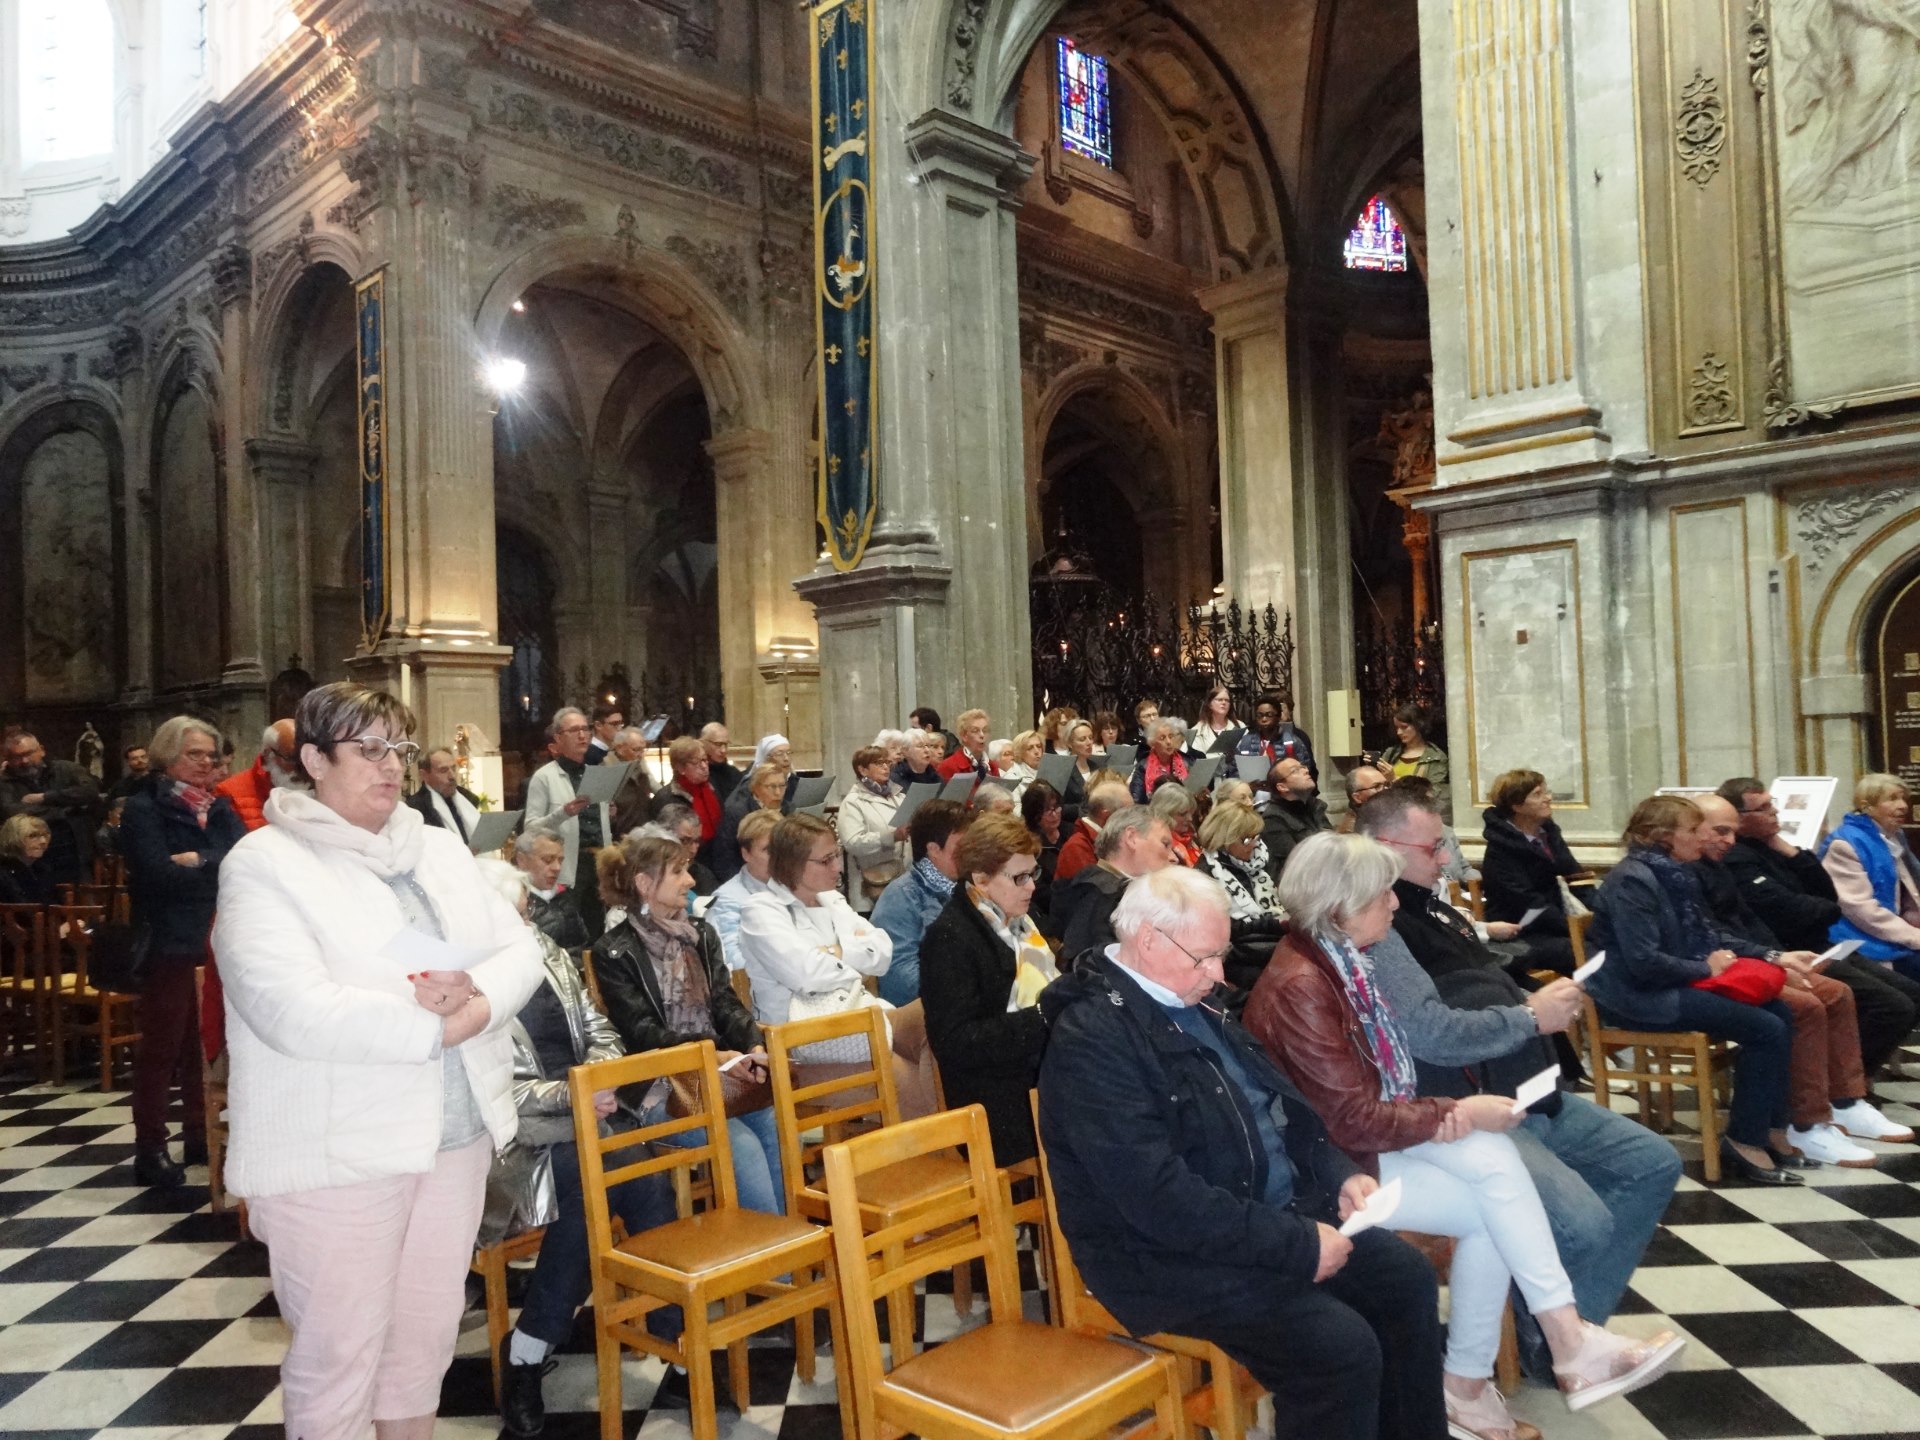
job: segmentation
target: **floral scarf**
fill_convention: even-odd
[[[715,1034],[708,979],[698,954],[698,929],[685,911],[666,917],[648,907],[640,913],[630,913],[628,919],[653,968],[660,993],[664,1021],[668,1028],[683,1036],[711,1036]]]
[[[1416,1095],[1416,1077],[1413,1057],[1389,1001],[1376,987],[1370,959],[1349,942],[1321,940],[1321,947],[1332,961],[1381,1076],[1381,1099],[1392,1101],[1412,1100]]]
[[[1697,875],[1689,866],[1677,861],[1666,851],[1656,846],[1633,845],[1629,848],[1628,858],[1640,861],[1651,870],[1667,903],[1672,906],[1680,922],[1684,958],[1703,961],[1716,946],[1718,929],[1707,912],[1703,893]]]
[[[923,857],[913,865],[913,871],[923,885],[936,895],[943,897],[950,897],[956,885],[956,881],[946,876],[927,858]]]

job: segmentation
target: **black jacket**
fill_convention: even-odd
[[[528,891],[527,918],[532,925],[553,940],[556,946],[577,959],[578,952],[588,947],[592,939],[578,907],[576,895],[570,890],[562,890],[548,899]]]
[[[1501,958],[1485,946],[1467,921],[1449,908],[1435,906],[1433,891],[1401,879],[1393,887],[1399,903],[1391,924],[1423,970],[1437,981],[1447,974],[1501,967]]]
[[[1529,909],[1539,908],[1546,911],[1529,926],[1528,936],[1569,936],[1557,879],[1581,871],[1555,822],[1550,818],[1543,823],[1541,837],[1546,853],[1497,808],[1484,811],[1486,849],[1481,868],[1486,920],[1518,922]]]
[[[0,904],[45,906],[55,900],[55,880],[44,858],[32,863],[10,858],[0,859]]]
[[[1262,838],[1266,848],[1266,869],[1276,881],[1293,848],[1314,833],[1331,829],[1324,801],[1316,795],[1305,801],[1273,796],[1263,811]]]
[[[745,780],[746,776],[741,770],[729,763],[718,763],[710,762],[709,773],[709,782],[722,801],[723,808],[726,801]]]
[[[1842,917],[1833,883],[1816,855],[1802,849],[1790,858],[1777,853],[1760,840],[1740,837],[1721,862],[1752,912],[1777,936],[1783,948],[1822,951],[1829,946],[1829,927]]]
[[[676,1032],[668,1027],[653,965],[630,919],[602,936],[592,947],[593,966],[607,1013],[630,1053],[636,1054],[707,1037]],[[697,921],[698,950],[708,981],[714,1042],[720,1050],[747,1051],[762,1043],[760,1028],[734,992],[717,935],[705,921]]]
[[[1722,929],[1752,943],[1738,952],[1744,954],[1756,947],[1761,952],[1786,948],[1746,902],[1742,888],[1724,863],[1702,857],[1691,864],[1699,880],[1710,914]]]
[[[413,794],[407,797],[406,803],[421,815],[426,824],[438,828],[447,828],[439,810],[433,803],[431,790],[424,785]],[[482,808],[479,796],[464,787],[456,786],[456,792],[474,806],[476,812],[481,812]]]
[[[105,803],[91,774],[73,762],[46,759],[37,771],[22,777],[0,770],[0,822],[23,812],[45,820],[52,833],[52,842],[43,860],[57,883],[81,883],[90,878],[87,872],[93,856],[93,833],[105,816]],[[26,795],[42,794],[41,803],[31,807],[24,804]]]
[[[1008,1012],[1007,1006],[1016,974],[1015,956],[960,886],[928,927],[920,943],[920,991],[928,1039],[937,1060],[947,1105],[952,1109],[979,1102],[987,1112],[996,1163],[1002,1166],[1031,1158],[1036,1152],[1028,1094],[1036,1082],[1046,1030],[1037,1007]]]
[[[1311,1286],[1319,1259],[1318,1221],[1335,1222],[1338,1189],[1358,1170],[1328,1139],[1324,1124],[1238,1024],[1227,1021],[1223,1032],[1252,1083],[1271,1094],[1294,1171],[1293,1200],[1283,1209],[1263,1204],[1267,1160],[1241,1088],[1224,1077],[1211,1053],[1176,1025],[1115,961],[1094,955],[1043,992],[1040,1007],[1051,1029],[1040,1075],[1040,1124],[1064,1232],[1090,1290],[1134,1334],[1175,1331],[1199,1316],[1234,1306],[1230,1297],[1261,1297]]]
[[[1116,940],[1111,918],[1128,883],[1128,877],[1097,862],[1075,874],[1068,883],[1053,892],[1051,919],[1062,936],[1060,954],[1067,964],[1073,963],[1088,950],[1101,949]]]
[[[723,804],[721,821],[713,839],[706,847],[709,853],[703,858],[718,883],[723,883],[739,872],[744,866],[737,835],[738,824],[747,814],[760,807],[751,790],[742,784]]]
[[[171,791],[171,783],[163,775],[130,796],[124,806],[120,837],[125,862],[132,923],[149,931],[155,955],[201,956],[209,936],[217,903],[219,867],[228,853],[246,834],[245,825],[226,797],[215,798],[203,830],[189,807]],[[202,863],[192,868],[176,864],[170,856],[186,852],[198,853]]]

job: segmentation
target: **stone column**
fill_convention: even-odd
[[[1270,603],[1283,610],[1297,609],[1298,579],[1295,550],[1295,483],[1286,304],[1287,271],[1276,268],[1204,289],[1197,298],[1213,317],[1216,342],[1224,578],[1228,595],[1257,610]]]
[[[311,600],[309,498],[318,451],[313,446],[278,436],[246,440],[245,452],[262,505],[262,581],[265,592],[263,626],[267,667],[276,672],[296,656],[310,670],[315,664]]]
[[[777,729],[784,722],[777,672],[766,671],[777,639],[813,643],[813,626],[792,594],[790,579],[808,566],[811,530],[799,517],[812,514],[792,477],[801,467],[777,465],[776,436],[763,429],[743,427],[722,432],[706,443],[714,465],[719,549],[718,585],[722,684],[730,730],[738,730],[742,741]],[[796,751],[818,748],[812,735],[810,747],[796,743]]]
[[[846,575],[821,570],[797,586],[820,615],[822,672],[835,678],[822,700],[827,755],[839,756],[924,702],[949,715],[974,704],[987,709],[1004,730],[1022,729],[1032,710],[1026,561],[1028,544],[1013,220],[1033,160],[1011,138],[941,109],[910,120],[884,112],[884,95],[875,98],[877,286],[880,315],[880,515],[863,565]]]
[[[270,670],[263,655],[261,544],[259,530],[259,491],[245,443],[251,339],[252,256],[243,244],[232,240],[214,250],[209,266],[214,293],[220,308],[222,335],[221,431],[223,438],[222,532],[224,541],[226,646],[221,683],[228,696],[223,709],[241,747],[265,725],[265,686]]]

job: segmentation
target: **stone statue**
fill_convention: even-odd
[[[1431,484],[1436,470],[1433,404],[1429,388],[1423,387],[1414,392],[1403,408],[1383,411],[1378,434],[1379,441],[1394,448],[1393,483],[1395,489]]]
[[[1774,11],[1784,70],[1781,123],[1800,142],[1788,151],[1796,158],[1786,182],[1786,206],[1799,209],[1870,198],[1903,188],[1911,182],[1911,157],[1920,146],[1920,118],[1911,113],[1913,99],[1920,90],[1920,0],[1777,0]]]

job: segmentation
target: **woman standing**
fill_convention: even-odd
[[[1040,731],[1028,730],[1014,736],[1007,746],[1007,759],[1000,764],[1000,776],[1015,782],[1013,796],[1016,802],[1023,796],[1028,785],[1038,778],[1038,766],[1047,749]]]
[[[1394,716],[1395,741],[1381,753],[1380,762],[1396,780],[1418,775],[1433,786],[1435,807],[1444,818],[1451,816],[1449,773],[1449,762],[1445,751],[1427,738],[1433,727],[1432,715],[1422,705],[1408,703],[1397,707]]]
[[[910,864],[906,826],[894,826],[891,821],[902,801],[902,790],[890,780],[890,767],[883,750],[869,746],[856,751],[851,759],[856,782],[841,799],[836,825],[852,874],[850,900],[856,912],[866,915],[887,885]]]
[[[1322,833],[1297,846],[1281,876],[1279,897],[1294,922],[1253,991],[1244,1022],[1325,1121],[1332,1141],[1383,1182],[1405,1182],[1395,1228],[1455,1237],[1444,1383],[1449,1435],[1487,1440],[1513,1437],[1518,1429],[1491,1380],[1510,1283],[1517,1285],[1546,1336],[1560,1389],[1573,1410],[1647,1385],[1673,1363],[1686,1343],[1668,1330],[1641,1342],[1581,1320],[1537,1189],[1507,1132],[1522,1119],[1504,1096],[1476,1095],[1463,1100],[1418,1097],[1412,1053],[1390,1004],[1379,991],[1366,950],[1390,933],[1400,861],[1392,851],[1368,837]]]
[[[1911,980],[1920,981],[1920,864],[1904,836],[1911,805],[1906,785],[1895,776],[1870,772],[1856,782],[1853,808],[1829,837],[1821,860],[1835,887],[1843,917],[1830,929],[1833,941],[1860,940],[1859,958],[1885,964]]]
[[[207,962],[222,862],[248,832],[229,800],[216,794],[221,739],[208,723],[180,715],[162,723],[149,742],[150,778],[127,798],[120,831],[134,928],[143,933],[149,951],[139,999],[140,1040],[134,1063],[135,1178],[143,1185],[173,1187],[185,1178],[168,1153],[166,1117],[171,1088],[179,1086],[183,1116],[183,1164],[207,1164],[205,1116],[196,969]]]
[[[922,942],[921,984],[928,1038],[938,1063],[948,1107],[978,1103],[986,1109],[996,1165],[1007,1166],[1037,1154],[1028,1093],[1036,1083],[1046,1030],[1036,1003],[1041,990],[1059,974],[1052,953],[1028,912],[1039,875],[1038,843],[1023,823],[1008,815],[983,815],[963,832],[955,858],[964,883],[929,927]]]
[[[1168,778],[1184,782],[1188,773],[1188,765],[1184,753],[1187,731],[1184,721],[1176,717],[1156,715],[1146,728],[1148,753],[1138,760],[1132,779],[1132,791],[1137,802],[1145,804]]]
[[[682,845],[666,838],[635,835],[599,853],[599,876],[604,904],[624,906],[627,918],[593,945],[594,970],[610,1019],[630,1055],[707,1039],[713,1040],[723,1064],[741,1054],[749,1057],[740,1068],[747,1078],[765,1079],[765,1048],[758,1025],[734,992],[718,938],[709,924],[688,914],[687,899],[694,886]],[[771,1107],[730,1117],[728,1124],[740,1204],[771,1215],[785,1213],[777,1134]]]
[[[1217,684],[1207,692],[1199,718],[1188,735],[1188,744],[1193,751],[1204,756],[1221,736],[1245,726],[1234,717],[1231,693],[1225,685]]]
[[[225,987],[231,1067],[227,1188],[249,1200],[252,1230],[268,1244],[275,1296],[293,1337],[282,1367],[283,1413],[288,1434],[319,1440],[362,1436],[372,1420],[380,1440],[428,1440],[465,1303],[465,1284],[492,1155],[516,1134],[509,1025],[543,977],[536,936],[484,880],[460,839],[398,802],[415,718],[397,698],[343,681],[310,691],[295,714],[297,763],[313,790],[277,789],[263,807],[267,824],[236,845],[222,867],[213,945]]]

